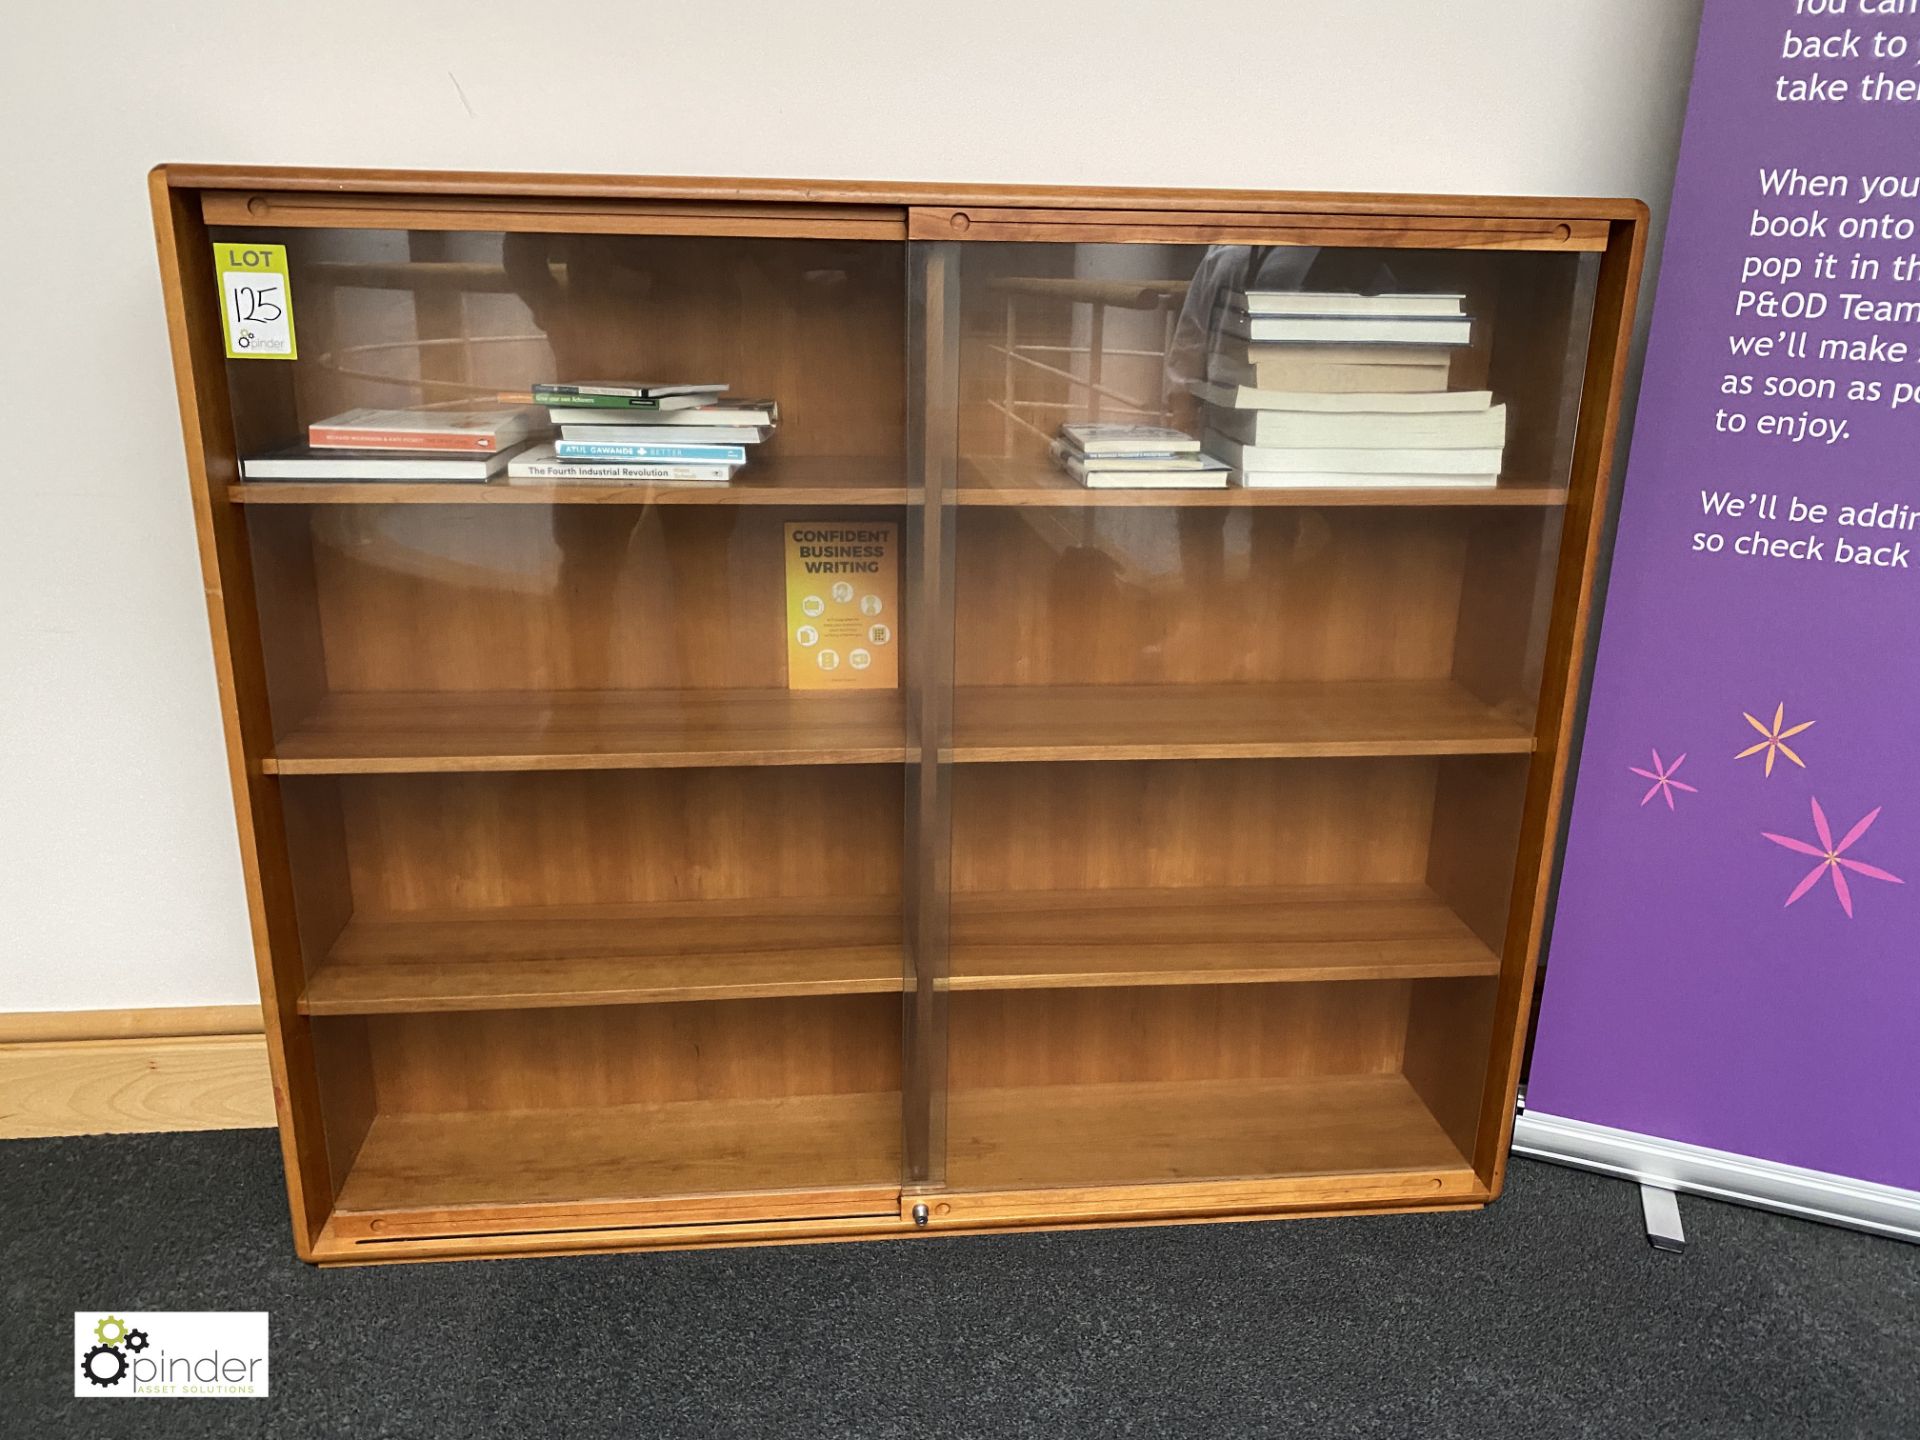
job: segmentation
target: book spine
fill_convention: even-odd
[[[479,433],[388,431],[346,429],[315,426],[309,428],[309,445],[321,448],[334,448],[427,451],[446,453],[494,453],[499,447],[495,435]]]
[[[746,462],[745,446],[731,445],[620,443],[562,439],[555,443],[555,455],[564,459],[655,461],[688,461],[739,464]]]
[[[727,481],[731,476],[733,467],[725,464],[663,464],[567,462],[528,462],[510,467],[509,478],[522,479],[645,481]]]
[[[532,394],[536,403],[551,408],[613,409],[627,410],[656,411],[661,408],[659,397],[629,397],[588,394],[550,390],[536,387]]]

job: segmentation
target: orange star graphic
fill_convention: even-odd
[[[1735,758],[1746,758],[1765,751],[1764,774],[1770,777],[1777,755],[1783,755],[1798,767],[1805,769],[1805,761],[1784,741],[1809,729],[1816,721],[1806,721],[1784,730],[1784,701],[1777,708],[1770,728],[1750,713],[1743,712],[1743,718],[1765,739],[1740,752]]]

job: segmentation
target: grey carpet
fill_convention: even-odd
[[[276,1149],[268,1131],[0,1143],[0,1274],[6,1313],[0,1432],[8,1436],[599,1436],[1529,1436],[1914,1436],[1920,1433],[1920,1248],[1701,1201],[1682,1202],[1692,1247],[1682,1258],[1652,1253],[1639,1236],[1636,1194],[1622,1183],[1518,1161],[1506,1198],[1483,1213],[313,1271],[292,1258]],[[81,1402],[70,1397],[71,1311],[106,1307],[134,1310],[266,1309],[272,1312],[272,1399],[255,1401]]]

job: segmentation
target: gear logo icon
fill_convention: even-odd
[[[125,1376],[128,1368],[128,1362],[121,1350],[116,1345],[98,1344],[86,1352],[81,1362],[82,1372],[91,1383],[104,1388],[118,1385]]]
[[[90,1331],[93,1344],[79,1357],[80,1374],[90,1386],[106,1389],[123,1385],[133,1373],[133,1358],[149,1348],[151,1341],[148,1331],[130,1325],[126,1317],[112,1314],[98,1316]],[[76,1345],[86,1345],[89,1334],[82,1315],[76,1315]],[[127,1389],[138,1389],[138,1380],[128,1383]]]

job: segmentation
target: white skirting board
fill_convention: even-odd
[[[1772,1210],[1792,1216],[1920,1243],[1920,1192],[1869,1182],[1527,1110],[1517,1117],[1512,1146],[1514,1153],[1686,1193]]]

